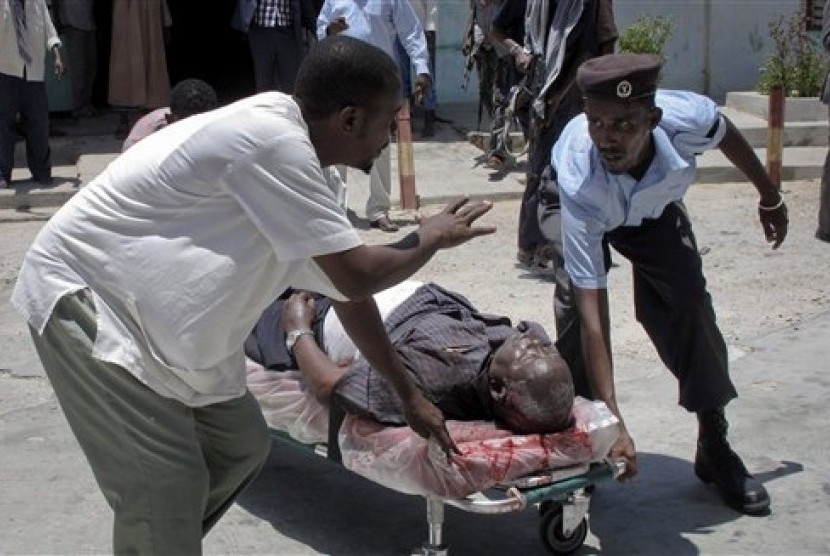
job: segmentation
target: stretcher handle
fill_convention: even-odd
[[[510,488],[507,492],[508,497],[500,500],[492,500],[482,497],[457,500],[445,500],[445,503],[470,512],[488,514],[499,514],[522,510],[531,504],[566,495],[592,484],[614,479],[625,471],[625,463],[621,461],[614,461],[606,460],[601,463],[593,466],[582,475],[561,480],[551,484],[522,491],[514,487]]]
[[[602,482],[614,479],[625,471],[625,463],[621,461],[612,461],[606,460],[601,464],[593,466],[585,473],[579,476],[561,480],[552,484],[528,491],[522,493],[526,504],[534,504],[558,496],[565,495],[598,482]]]

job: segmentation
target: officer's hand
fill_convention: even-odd
[[[615,460],[622,460],[626,466],[625,472],[617,478],[622,481],[628,480],[637,474],[638,470],[636,458],[636,450],[633,440],[624,427],[623,427],[617,440],[611,448],[609,452],[610,459]]]
[[[772,248],[777,249],[782,243],[786,237],[788,229],[788,210],[782,199],[781,205],[774,209],[767,209],[760,205],[758,210],[759,216],[766,239],[767,243],[773,243]]]
[[[488,201],[469,203],[467,198],[462,198],[447,205],[440,213],[427,218],[415,217],[420,226],[419,234],[437,234],[440,248],[450,248],[461,244],[473,238],[494,233],[497,229],[492,226],[473,227],[472,223],[492,208],[492,203]]]

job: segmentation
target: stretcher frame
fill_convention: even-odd
[[[563,555],[571,554],[582,546],[587,535],[588,527],[587,519],[593,485],[615,479],[625,471],[625,463],[604,459],[597,461],[538,473],[499,484],[491,490],[499,494],[490,498],[481,491],[459,499],[447,499],[431,495],[422,496],[426,502],[426,515],[428,527],[428,538],[414,554],[425,556],[448,556],[450,547],[443,540],[445,506],[449,505],[468,512],[493,515],[521,511],[532,505],[538,505],[540,516],[539,534],[543,543],[552,554]],[[311,450],[317,455],[328,459],[328,449],[325,443],[305,444],[293,438],[286,432],[270,427],[271,436],[278,441],[306,450]]]

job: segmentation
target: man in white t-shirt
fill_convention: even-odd
[[[201,552],[201,539],[257,474],[268,453],[268,435],[258,405],[246,388],[242,343],[265,307],[287,286],[318,291],[338,300],[334,309],[364,356],[387,375],[406,404],[406,420],[420,435],[434,436],[447,452],[455,448],[438,409],[420,395],[391,346],[371,295],[404,279],[421,267],[435,252],[495,230],[471,225],[491,204],[455,202],[395,245],[365,246],[348,220],[322,168],[339,163],[366,169],[389,141],[388,131],[400,103],[400,81],[395,63],[378,48],[344,36],[321,41],[306,59],[298,75],[294,97],[273,91],[173,123],[133,146],[69,201],[44,227],[25,256],[12,301],[28,321],[37,350],[63,410],[114,513],[113,552],[188,554]]]

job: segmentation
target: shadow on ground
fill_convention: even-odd
[[[343,555],[408,554],[428,538],[423,498],[399,494],[362,478],[302,448],[275,441],[267,464],[259,478],[237,502],[247,511],[269,522],[277,531],[322,553]],[[687,538],[691,535],[704,534],[721,524],[739,519],[742,515],[723,505],[716,492],[696,479],[689,461],[657,454],[639,453],[640,476],[629,483],[607,483],[598,486],[592,502],[589,538],[577,554],[670,554],[674,556],[699,554],[698,548]],[[453,554],[548,554],[538,537],[539,520],[536,508],[503,515],[480,515],[447,508],[443,537]],[[761,475],[760,479],[766,482],[803,470],[798,463],[783,462],[775,471]]]

